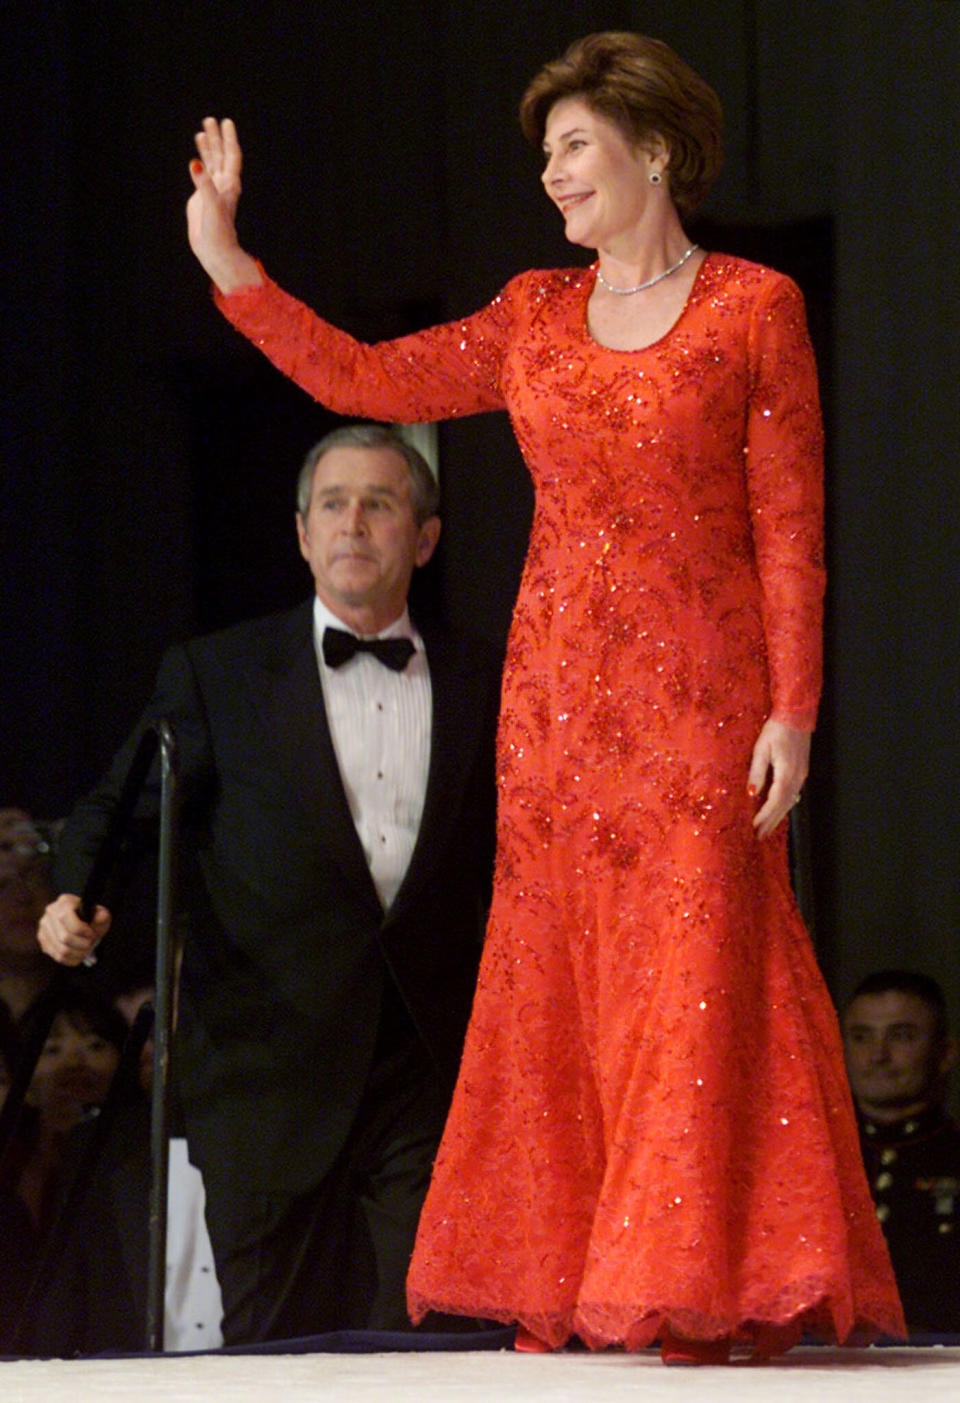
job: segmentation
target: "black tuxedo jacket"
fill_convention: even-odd
[[[500,672],[491,656],[424,629],[433,695],[433,729],[428,783],[419,837],[403,885],[386,914],[380,905],[346,801],[328,728],[314,649],[311,601],[291,612],[261,619],[171,649],[163,659],[151,705],[101,786],[77,807],[65,830],[56,869],[59,890],[80,891],[143,726],[166,715],[179,740],[181,791],[180,904],[188,915],[175,1054],[191,1152],[208,1181],[298,1193],[315,1185],[334,1159],[350,1129],[372,1060],[386,981],[393,980],[444,1084],[452,1087],[472,996],[492,867],[494,811],[494,741]],[[150,786],[139,817],[155,816],[158,795]]]

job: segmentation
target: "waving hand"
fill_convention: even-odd
[[[234,122],[228,117],[221,122],[207,116],[195,138],[198,155],[190,164],[194,190],[187,204],[188,237],[192,250],[208,274],[222,292],[228,293],[240,287],[260,285],[262,278],[255,260],[240,247],[236,231],[236,212],[241,190],[242,153]]]

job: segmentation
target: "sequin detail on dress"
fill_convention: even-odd
[[[835,1018],[790,891],[784,835],[758,842],[745,789],[751,748],[767,715],[812,729],[819,691],[822,566],[821,436],[816,379],[800,293],[786,277],[740,260],[710,254],[675,327],[651,348],[623,353],[597,345],[586,330],[592,270],[524,273],[475,316],[380,346],[359,346],[273,286],[219,300],[225,314],[290,376],[338,413],[385,419],[438,419],[506,406],[537,491],[530,545],[508,644],[498,748],[499,830],[494,903],[462,1070],[421,1225],[408,1285],[413,1315],[437,1309],[513,1322],[555,1347],[575,1333],[592,1345],[647,1346],[666,1322],[677,1335],[760,1341],[765,1353],[794,1342],[801,1325],[840,1340],[904,1332],[896,1289],[863,1174]]]

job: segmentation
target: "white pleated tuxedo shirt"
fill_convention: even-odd
[[[378,895],[385,909],[391,905],[404,878],[416,842],[423,810],[430,757],[432,717],[432,690],[424,645],[406,611],[376,638],[409,637],[416,650],[402,673],[393,671],[370,654],[359,653],[338,668],[330,668],[323,659],[322,642],[325,627],[349,630],[316,596],[314,603],[314,640],[329,727],[346,796]]]

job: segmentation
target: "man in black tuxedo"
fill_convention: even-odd
[[[436,483],[421,456],[389,429],[363,424],[335,431],[310,451],[298,483],[297,535],[315,581],[316,598],[291,612],[249,622],[171,649],[163,659],[151,705],[102,785],[77,807],[62,837],[57,874],[61,896],[48,907],[38,929],[42,947],[60,963],[79,964],[108,930],[110,914],[100,906],[88,926],[77,914],[78,898],[143,725],[166,715],[179,739],[182,796],[181,890],[188,920],[174,1061],[192,1158],[205,1176],[208,1221],[224,1299],[224,1342],[236,1343],[347,1328],[405,1328],[404,1280],[418,1215],[454,1080],[477,967],[492,864],[497,670],[491,657],[411,622],[406,598],[413,570],[430,558],[439,535]]]

